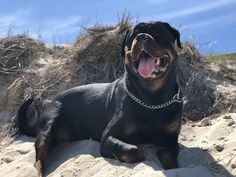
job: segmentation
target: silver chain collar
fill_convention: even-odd
[[[148,105],[132,94],[128,89],[126,85],[126,80],[125,78],[124,86],[125,90],[129,96],[131,98],[137,103],[142,106],[149,109],[154,110],[160,109],[166,107],[175,102],[180,103],[182,102],[182,98],[180,96],[180,89],[178,86],[178,90],[177,94],[174,95],[172,99],[166,102],[159,105]]]

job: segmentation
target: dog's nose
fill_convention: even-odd
[[[144,33],[141,33],[137,35],[136,39],[138,42],[145,41],[149,38],[148,34]]]

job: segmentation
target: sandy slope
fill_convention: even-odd
[[[236,114],[227,114],[215,118],[211,117],[203,119],[201,122],[194,123],[188,122],[182,127],[182,132],[180,138],[181,148],[179,156],[179,160],[180,168],[171,170],[164,171],[160,166],[160,164],[155,154],[155,147],[144,145],[143,148],[148,158],[143,163],[131,164],[122,163],[116,160],[102,158],[99,154],[99,143],[95,142],[91,140],[69,143],[61,145],[55,148],[48,158],[46,172],[47,176],[64,177],[80,176],[83,177],[113,177],[122,176],[126,177],[130,176],[139,177],[143,176],[158,177],[162,177],[166,176],[171,177],[216,177],[236,175],[236,121]],[[36,176],[36,172],[33,166],[35,156],[33,144],[34,139],[22,135],[18,140],[14,142],[10,145],[0,150],[0,177],[30,177]]]

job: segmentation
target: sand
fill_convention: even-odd
[[[236,113],[231,113],[212,117],[208,117],[198,122],[193,122],[187,121],[182,127],[181,134],[179,139],[180,145],[180,151],[178,159],[180,168],[169,170],[163,170],[156,156],[155,147],[148,145],[141,145],[147,157],[145,161],[133,164],[123,163],[113,159],[104,158],[100,156],[99,149],[100,143],[90,140],[81,141],[62,144],[56,147],[49,155],[46,163],[45,176],[54,177],[71,177],[75,176],[84,177],[140,177],[144,176],[153,177],[211,177],[215,176],[220,177],[225,177],[236,176]],[[37,172],[33,166],[35,160],[34,143],[36,139],[21,135],[18,139],[8,146],[0,148],[0,177],[30,177],[37,176]]]
[[[180,69],[180,76],[182,80],[185,106],[184,113],[188,119],[182,128],[179,140],[180,145],[179,162],[179,169],[163,170],[156,156],[156,148],[149,145],[141,145],[148,159],[143,162],[133,164],[123,163],[116,160],[101,157],[99,151],[100,143],[90,140],[62,144],[53,149],[46,161],[45,176],[54,177],[71,177],[75,176],[84,177],[163,177],[225,177],[236,176],[236,113],[227,113],[236,111],[236,92],[235,81],[236,75],[234,61],[225,67],[207,62],[196,50],[192,45],[186,44],[179,53]],[[78,39],[75,45],[70,45],[66,47],[52,46],[45,47],[40,41],[35,41],[25,36],[10,37],[0,40],[4,50],[1,50],[0,57],[6,58],[11,51],[13,57],[10,61],[8,70],[1,70],[2,74],[0,78],[0,126],[8,122],[15,114],[22,100],[30,95],[37,95],[41,99],[47,98],[71,87],[88,83],[111,81],[123,74],[123,58],[121,61],[119,53],[125,30],[119,28],[106,32],[88,32]],[[6,146],[7,139],[1,139],[4,135],[11,136],[15,132],[7,132],[0,128],[0,177],[30,177],[37,176],[36,170],[33,166],[35,160],[34,143],[35,139],[22,135]],[[11,66],[24,66],[21,70],[11,70]],[[116,52],[103,52],[105,51],[118,51]],[[25,63],[25,58],[30,59]],[[22,43],[28,44],[22,47]]]

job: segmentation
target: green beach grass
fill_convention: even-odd
[[[208,60],[235,60],[236,62],[236,53],[230,53],[232,54],[228,54],[214,55],[207,55],[206,58]]]

